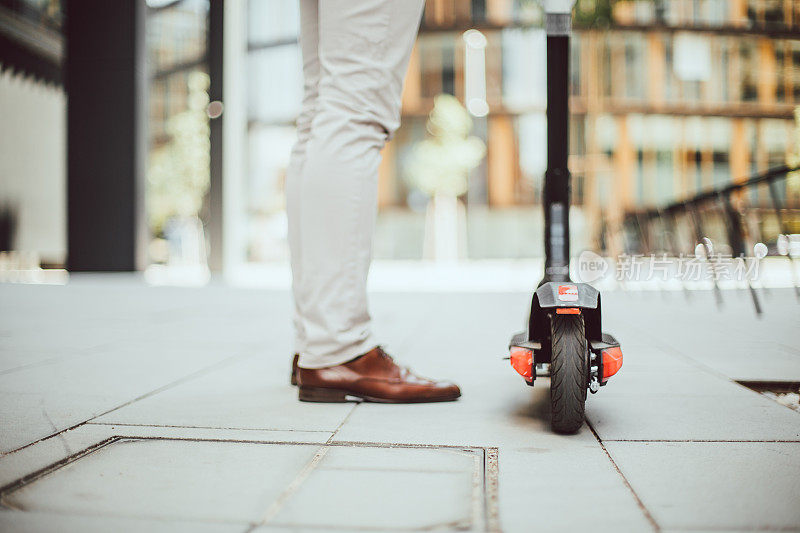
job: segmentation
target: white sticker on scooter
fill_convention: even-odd
[[[558,299],[561,301],[578,301],[578,290],[577,286],[573,285],[558,285]]]

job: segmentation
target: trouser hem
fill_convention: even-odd
[[[333,353],[317,356],[306,353],[300,353],[298,361],[299,368],[314,369],[325,368],[340,365],[350,361],[372,350],[379,345],[371,338],[368,339],[354,346],[349,346]]]

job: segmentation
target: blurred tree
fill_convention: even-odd
[[[574,25],[585,28],[592,27],[606,27],[610,26],[612,19],[612,5],[617,0],[577,0],[574,12]]]
[[[577,27],[586,28],[605,28],[611,26],[613,21],[613,12],[615,4],[629,3],[631,0],[577,0],[574,12],[574,23]],[[657,21],[661,22],[663,18],[664,6],[664,0],[636,0],[639,2],[649,2],[655,4],[655,14]]]
[[[174,217],[197,217],[209,186],[209,121],[206,111],[209,100],[208,92],[209,76],[202,72],[193,72],[188,77],[187,109],[167,119],[166,130],[171,138],[170,142],[151,151],[149,159],[147,195],[147,207],[150,229],[154,235],[162,235],[167,221]]]
[[[453,95],[441,94],[435,97],[434,106],[426,126],[430,137],[418,143],[413,147],[406,173],[406,179],[409,184],[431,197],[442,194],[452,196],[460,196],[468,190],[468,173],[479,164],[485,153],[485,145],[479,138],[469,135],[473,125],[470,115],[460,102]]]

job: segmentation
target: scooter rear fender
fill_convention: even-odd
[[[590,341],[595,340],[602,340],[601,321],[601,300],[599,291],[590,285],[583,283],[561,282],[546,282],[536,289],[532,299],[528,331],[528,341],[541,343],[542,347],[549,346],[550,325],[547,315],[560,308],[578,308],[584,317],[585,331],[586,338]],[[549,362],[549,350],[545,349],[541,353],[543,357],[541,362]]]

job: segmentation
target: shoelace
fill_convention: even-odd
[[[406,376],[413,375],[413,373],[409,367],[397,364],[392,356],[387,353],[380,344],[377,348],[380,355],[398,368],[402,377],[405,378]]]
[[[388,359],[390,362],[394,363],[394,361],[393,357],[386,352],[381,345],[377,346],[379,354],[384,358]]]

